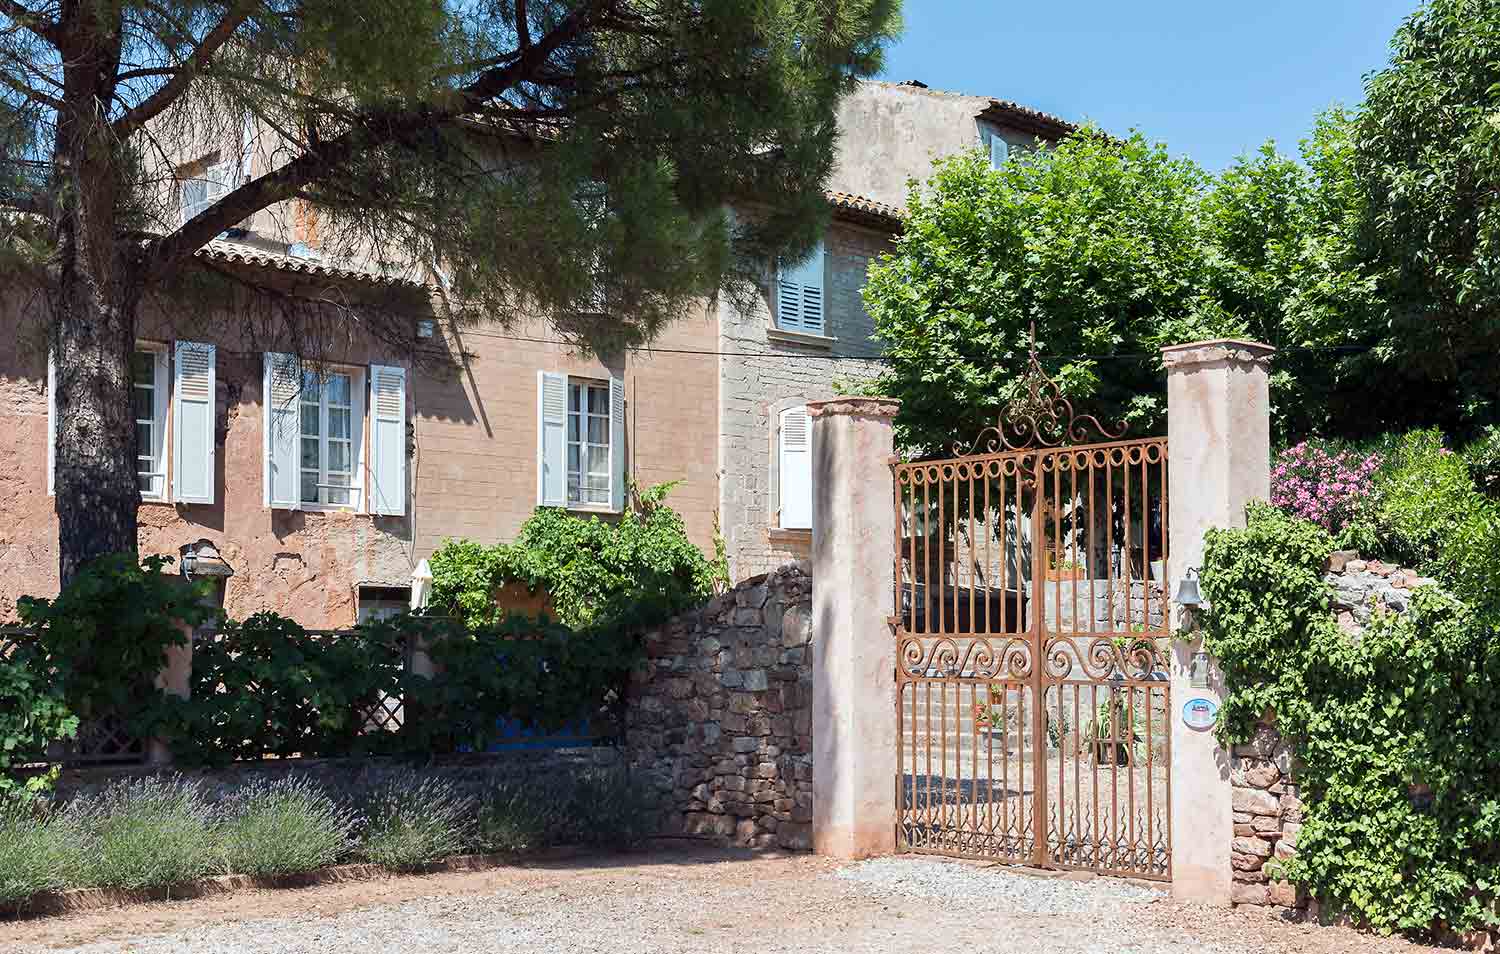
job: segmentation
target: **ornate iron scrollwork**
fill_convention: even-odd
[[[1033,322],[1027,365],[1021,380],[1022,393],[1001,409],[996,425],[982,429],[967,451],[961,441],[953,445],[953,456],[961,456],[1073,444],[1118,440],[1127,432],[1128,425],[1123,423],[1113,431],[1101,424],[1093,415],[1079,415],[1052,378],[1042,369],[1037,355],[1035,327]]]

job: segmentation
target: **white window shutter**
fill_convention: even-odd
[[[817,334],[824,334],[824,279],[825,249],[821,240],[804,262],[793,265],[783,265],[780,270],[777,297],[777,324],[780,328]]]
[[[406,369],[400,367],[371,365],[371,474],[370,511],[375,514],[401,516],[406,514],[407,481]]]
[[[566,467],[566,435],[568,404],[568,387],[566,375],[538,371],[538,445],[537,449],[538,487],[537,502],[539,506],[561,507],[566,505],[567,482]]]
[[[215,345],[178,341],[174,351],[173,492],[173,500],[178,503],[211,504],[215,502],[215,404],[216,350]]]
[[[782,410],[779,420],[779,526],[784,529],[812,529],[812,465],[810,420],[805,405]]]
[[[625,416],[626,412],[624,383],[622,379],[611,375],[609,382],[610,414],[611,509],[615,512],[623,512],[626,504],[627,449],[625,444],[626,428]]]
[[[56,388],[56,368],[52,353],[49,349],[47,364],[47,491],[49,495],[55,495],[55,470],[57,419]]]
[[[300,362],[295,355],[266,353],[264,357],[264,393],[263,402],[264,424],[265,486],[264,499],[266,505],[274,509],[300,509],[300,488],[299,451],[301,426],[300,417],[300,402],[302,371]]]

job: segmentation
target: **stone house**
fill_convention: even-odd
[[[1016,150],[1059,140],[1077,128],[1066,121],[1005,101],[933,90],[920,83],[865,82],[843,100],[839,114],[841,135],[830,197],[834,214],[824,241],[809,262],[780,269],[756,308],[744,312],[727,304],[719,309],[720,445],[719,511],[734,579],[742,579],[809,556],[811,544],[811,452],[805,403],[834,397],[839,387],[878,376],[880,347],[861,295],[869,265],[888,250],[900,228],[908,181],[927,179],[934,159],[977,147],[987,150],[996,165]]]
[[[443,320],[441,277],[422,269],[400,274],[322,258],[316,211],[295,203],[259,214],[197,254],[202,269],[319,300],[373,300],[411,334],[407,346],[355,331],[346,319],[322,369],[299,368],[274,333],[274,321],[245,321],[255,301],[232,302],[188,325],[145,313],[137,354],[141,552],[177,556],[204,541],[233,569],[220,595],[234,618],[272,609],[313,627],[338,627],[406,605],[414,567],[449,537],[490,543],[510,539],[537,505],[551,505],[608,518],[626,505],[627,485],[679,481],[668,502],[683,514],[692,539],[711,554],[718,524],[737,580],[809,555],[811,522],[811,446],[805,402],[833,396],[837,383],[874,377],[880,351],[860,295],[867,268],[900,230],[905,180],[925,177],[933,157],[982,145],[1000,162],[1011,146],[1059,138],[1073,127],[1006,102],[936,92],[914,84],[867,83],[845,101],[839,118],[844,127],[825,240],[808,261],[775,267],[754,306],[743,311],[723,300],[666,329],[653,344],[600,360],[575,354],[541,318],[508,328],[457,328]],[[0,452],[0,619],[13,618],[19,595],[51,595],[57,588],[56,517],[50,494],[50,408],[48,361],[39,329],[26,327],[23,295],[10,294],[11,333],[0,346],[0,423],[12,437]],[[270,159],[248,145],[237,160],[222,147],[180,166],[171,206],[185,216]]]

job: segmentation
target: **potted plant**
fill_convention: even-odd
[[[1118,693],[1112,690],[1108,699],[1098,705],[1088,731],[1094,764],[1127,766],[1131,764],[1134,747],[1140,739],[1127,717]]]

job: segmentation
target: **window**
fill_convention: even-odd
[[[999,169],[1009,157],[1010,145],[1003,137],[998,128],[988,123],[981,122],[979,126],[980,138],[980,144],[989,154],[991,169]]]
[[[611,502],[610,443],[610,397],[608,384],[569,380],[567,456],[567,500],[569,505],[591,505],[608,506]]]
[[[132,402],[137,441],[136,469],[139,491],[144,499],[165,499],[166,473],[164,449],[166,432],[166,355],[164,351],[142,349],[134,352],[132,363]]]
[[[626,405],[623,379],[612,375],[607,381],[571,377],[565,374],[539,370],[537,414],[537,505],[544,507],[573,507],[621,512],[625,505],[626,469]]]
[[[357,621],[360,624],[388,619],[399,615],[409,610],[412,590],[408,587],[361,584],[358,588]]]
[[[777,447],[778,527],[788,530],[806,530],[812,527],[812,465],[810,421],[805,404],[781,410],[778,418]]]
[[[353,492],[355,469],[354,381],[349,373],[323,373],[304,371],[301,392],[301,503],[349,507],[355,503]]]
[[[230,163],[216,162],[205,166],[202,170],[181,180],[179,188],[179,207],[182,221],[186,222],[223,197],[229,190],[231,171]]]
[[[820,241],[806,259],[799,263],[781,263],[778,269],[776,324],[779,329],[819,335],[824,334],[824,277],[825,249]]]

